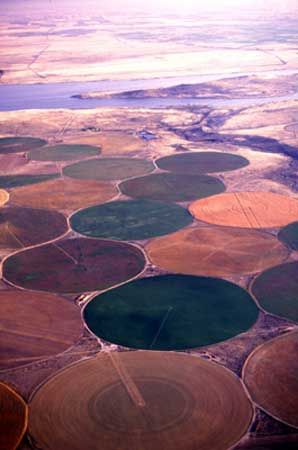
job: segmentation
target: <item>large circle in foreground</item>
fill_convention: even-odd
[[[154,200],[175,201],[179,201],[181,202],[211,196],[225,191],[225,186],[219,179],[205,175],[188,175],[169,173],[158,173],[125,181],[120,184],[119,187],[122,193],[131,197],[144,198],[149,198]]]
[[[22,398],[6,384],[0,382],[0,406],[1,404],[0,413],[0,450],[15,450],[19,445],[25,433],[27,426],[28,407]]]
[[[68,229],[66,218],[59,212],[39,209],[16,207],[5,207],[0,209],[0,249],[21,249],[24,247],[39,244],[57,238],[66,232]]]
[[[288,250],[273,236],[262,231],[237,228],[216,227],[212,228],[202,227],[194,227],[179,231],[170,235],[154,239],[147,246],[146,250],[150,259],[154,264],[167,270],[173,272],[197,275],[222,276],[240,275],[255,273],[277,264],[283,262],[288,255]]]
[[[291,320],[298,321],[298,261],[288,263],[276,266],[269,269],[259,275],[252,284],[251,291],[261,306],[267,311],[274,314]]]
[[[4,262],[3,275],[9,282],[27,289],[65,293],[86,292],[105,289],[131,279],[141,272],[145,265],[145,259],[141,250],[129,244],[110,241],[79,238],[58,241],[20,252],[11,256]]]
[[[78,180],[61,178],[41,183],[14,189],[11,193],[11,202],[16,205],[56,209],[64,211],[71,211],[94,204],[103,203],[113,198],[118,192],[114,185],[109,183],[105,183],[93,180]]]
[[[83,330],[80,311],[76,305],[69,301],[56,295],[47,293],[39,293],[21,290],[11,290],[7,291],[0,291],[0,307],[1,325],[0,336],[1,340],[0,349],[0,370],[8,369],[32,363],[41,359],[45,359],[64,351],[78,340]]]
[[[137,199],[139,200],[121,201],[116,201],[88,208],[80,211],[73,215],[70,220],[71,225],[74,230],[87,236],[94,237],[98,237],[122,240],[142,240],[170,233],[184,227],[192,222],[192,217],[186,209],[176,204],[159,202],[146,199]]]
[[[194,202],[190,205],[190,212],[199,220],[210,223],[221,225],[248,228],[270,228],[283,226],[293,221],[298,219],[298,199],[269,192],[237,192],[233,193],[226,193],[217,195],[206,199],[202,199]]]
[[[46,141],[42,139],[29,137],[8,137],[4,138],[0,138],[0,154],[16,153],[21,152],[25,152],[30,150],[36,148],[46,145]]]
[[[183,450],[187,449],[214,450],[226,450],[239,441],[247,431],[253,417],[253,409],[238,378],[231,372],[223,367],[196,357],[176,353],[144,352],[101,353],[98,357],[81,362],[68,367],[51,379],[36,392],[30,402],[30,433],[39,448],[46,448],[50,450],[138,450]]]
[[[176,350],[199,347],[223,341],[249,329],[257,319],[258,309],[249,294],[237,285],[220,279],[179,275],[167,275],[140,279],[114,289],[97,296],[87,304],[83,313],[87,325],[93,333],[107,341],[124,346],[135,348],[158,350]]]
[[[29,153],[29,158],[33,160],[42,161],[63,161],[74,160],[82,158],[90,157],[98,155],[101,153],[101,149],[97,147],[89,145],[81,144],[57,144],[59,145],[48,146],[44,148],[34,150]]]
[[[245,383],[253,400],[264,410],[274,417],[286,423],[291,426],[298,428],[298,360],[297,356],[298,352],[298,332],[296,331],[276,338],[269,341],[257,348],[250,356],[245,364],[243,374]]]
[[[298,251],[298,221],[292,223],[281,229],[278,235],[278,238],[292,249],[296,251],[297,249]]]
[[[0,189],[0,207],[4,205],[9,200],[9,196],[8,192],[2,189]]]
[[[131,158],[118,158],[106,158],[94,159],[83,161],[64,167],[63,172],[66,175],[73,178],[83,179],[108,181],[113,180],[119,180],[127,178],[135,177],[149,173],[154,170],[154,166],[152,162],[147,160]]]
[[[245,158],[241,156],[233,154],[221,152],[210,151],[206,152],[194,152],[177,154],[164,157],[157,160],[156,163],[159,168],[173,172],[189,174],[195,174],[230,171],[249,165],[249,161]]]

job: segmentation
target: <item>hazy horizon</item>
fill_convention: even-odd
[[[222,13],[225,15],[237,15],[247,11],[257,14],[261,14],[265,11],[271,16],[275,14],[291,14],[295,19],[298,15],[298,4],[297,0],[208,0],[208,2],[197,0],[151,0],[150,3],[138,0],[111,0],[108,2],[101,0],[86,0],[82,2],[78,0],[1,0],[2,11],[5,15],[11,13],[19,14],[24,16],[28,13],[56,13],[61,14],[65,13],[74,15],[81,14],[86,15],[90,14],[103,15],[114,13],[123,13],[128,14],[135,11],[158,15],[161,14],[178,14],[182,15],[189,14]]]

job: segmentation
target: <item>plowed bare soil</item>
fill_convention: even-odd
[[[197,275],[226,276],[237,274],[248,274],[258,272],[285,260],[288,254],[287,249],[273,236],[262,231],[231,228],[207,228],[198,227],[189,228],[167,236],[153,239],[146,247],[147,253],[152,262],[156,265],[170,271],[181,273]]]
[[[22,398],[8,386],[1,382],[0,383],[0,402],[1,406],[0,411],[0,450],[15,450],[18,446],[27,428],[27,406]]]
[[[248,228],[265,228],[280,227],[285,225],[298,219],[298,199],[269,192],[240,192],[236,193],[226,193],[217,195],[206,199],[202,199],[194,202],[190,205],[190,212],[199,220],[210,223],[221,225]]]
[[[117,193],[116,189],[112,184],[91,180],[77,180],[69,178],[66,179],[62,178],[61,179],[53,180],[40,184],[27,186],[14,189],[11,195],[11,203],[17,205],[44,208],[50,208],[65,211],[72,211],[90,205],[103,203],[113,198]]]
[[[244,377],[244,381],[254,401],[262,408],[274,417],[294,427],[298,428],[298,379],[297,375],[298,371],[298,332],[297,331],[283,335],[265,343],[259,347],[251,354],[246,363],[243,371]]]
[[[0,370],[7,369],[31,363],[57,354],[65,350],[76,342],[82,333],[83,327],[79,308],[74,304],[67,300],[54,294],[33,292],[20,290],[11,290],[9,291],[0,291],[0,321],[1,325],[0,332]]]
[[[203,450],[226,450],[238,441],[246,432],[252,419],[252,407],[239,381],[234,374],[221,366],[184,354],[161,352],[123,352],[121,353],[104,353],[95,358],[69,366],[47,382],[34,395],[30,402],[30,433],[39,447],[54,450],[153,450],[159,449],[170,450],[198,449]]]

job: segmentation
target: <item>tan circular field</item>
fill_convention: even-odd
[[[38,184],[18,188],[13,190],[11,194],[11,202],[16,205],[46,208],[51,208],[66,211],[73,211],[77,209],[95,204],[100,204],[112,199],[116,195],[118,191],[112,184],[93,180],[80,180],[68,178],[61,178]]]
[[[28,408],[23,399],[14,391],[4,383],[0,382],[0,450],[15,450],[21,442],[27,427]]]
[[[33,394],[30,404],[30,433],[39,448],[46,448],[50,450],[176,450],[194,449],[207,450],[225,450],[235,444],[247,431],[252,419],[253,409],[237,377],[225,368],[196,357],[171,352],[138,352],[102,353],[97,357],[70,366],[52,378]]]
[[[46,293],[36,293],[28,291],[16,290],[9,291],[0,291],[0,315],[1,319],[0,340],[0,368],[1,370],[31,363],[44,358],[48,358],[65,350],[76,342],[83,331],[83,325],[81,319],[79,307],[57,295]]]
[[[248,389],[253,400],[264,410],[274,417],[294,427],[298,428],[298,360],[298,331],[283,335],[271,340],[260,346],[250,355],[244,367],[243,374],[244,381]]]
[[[2,189],[0,189],[0,207],[4,205],[8,200],[9,199],[9,195],[8,192]]]
[[[196,227],[182,230],[164,237],[153,239],[147,246],[146,250],[151,261],[156,265],[169,271],[186,274],[216,276],[227,276],[237,274],[249,274],[258,272],[284,261],[288,254],[288,250],[272,235],[258,230],[250,230],[238,228],[206,228]]]
[[[248,228],[263,228],[280,227],[285,225],[298,219],[298,199],[268,192],[241,192],[237,193],[224,193],[208,198],[195,201],[190,205],[189,209],[196,219],[206,222],[221,225]]]

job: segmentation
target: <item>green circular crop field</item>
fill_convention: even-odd
[[[245,158],[241,156],[233,154],[221,152],[207,151],[209,152],[200,152],[184,153],[163,157],[157,160],[156,163],[159,168],[172,172],[190,174],[196,174],[228,171],[235,170],[248,165],[249,161]]]
[[[297,221],[288,225],[281,229],[278,235],[278,239],[287,245],[292,249],[294,250],[298,250],[298,221]]]
[[[17,187],[40,183],[46,181],[59,177],[61,175],[58,173],[54,173],[52,174],[30,175],[25,175],[22,174],[18,175],[6,175],[0,176],[0,186],[1,188],[10,189]]]
[[[73,178],[84,179],[90,179],[106,181],[127,179],[125,178],[135,177],[147,174],[154,170],[153,162],[141,159],[125,158],[101,158],[99,159],[94,159],[83,161],[64,167],[63,172],[66,175]]]
[[[8,137],[6,138],[0,138],[0,154],[16,153],[29,151],[35,148],[41,147],[47,144],[47,141],[41,139],[29,137]]]
[[[138,199],[127,201],[115,201],[84,209],[74,214],[70,219],[71,226],[76,231],[86,236],[107,238],[119,240],[142,240],[170,233],[184,227],[192,222],[192,217],[187,210],[176,204],[166,203],[145,199]]]
[[[238,286],[222,279],[181,275],[167,275],[140,279],[109,291],[97,296],[87,304],[83,312],[84,318],[89,329],[97,336],[107,341],[128,347],[143,349],[160,350],[179,350],[204,346],[223,341],[247,330],[254,324],[258,315],[258,310],[250,295],[244,290]]]
[[[98,155],[101,153],[101,149],[97,147],[89,145],[77,144],[60,144],[58,145],[50,146],[40,149],[34,150],[29,153],[29,158],[33,160],[44,161],[61,161],[74,160],[86,157],[90,157]]]
[[[144,198],[149,198],[154,200],[173,201],[187,201],[202,198],[221,193],[225,191],[225,186],[219,179],[205,175],[188,175],[169,173],[158,173],[125,181],[120,184],[119,187],[122,193],[131,197]]]
[[[261,306],[268,312],[294,321],[298,321],[298,261],[288,263],[276,266],[265,271],[256,278],[252,284],[251,291]]]

